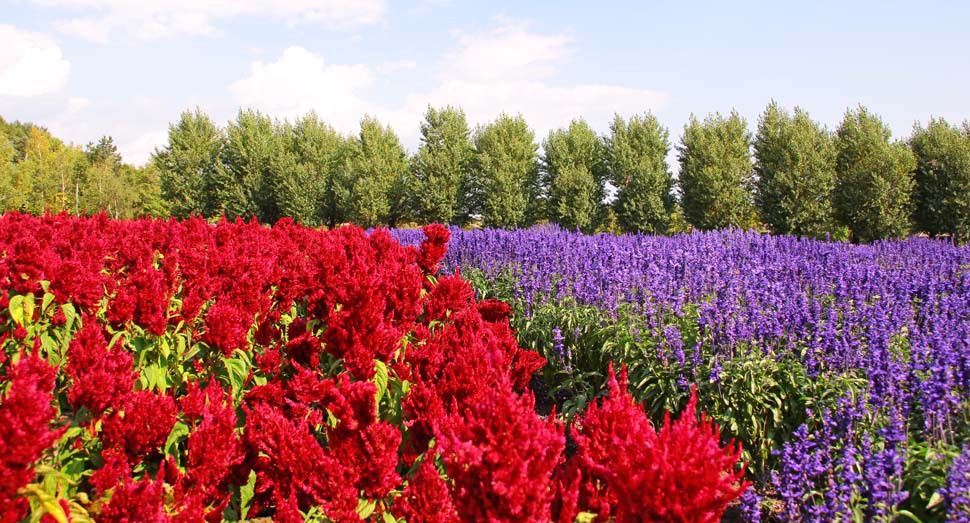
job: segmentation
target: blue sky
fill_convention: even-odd
[[[914,123],[938,115],[956,123],[970,117],[970,2],[822,1],[807,2],[685,1],[604,2],[594,8],[589,1],[535,2],[497,2],[352,0],[0,0],[0,116],[43,124],[57,135],[80,145],[111,134],[128,162],[143,163],[164,142],[168,125],[185,109],[200,107],[222,125],[241,107],[253,107],[280,118],[292,118],[313,110],[339,130],[352,133],[365,112],[391,124],[411,150],[419,144],[419,123],[427,105],[461,105],[473,125],[487,122],[500,112],[523,113],[541,139],[551,130],[581,116],[604,133],[614,112],[626,116],[651,110],[670,129],[675,144],[689,115],[738,109],[754,131],[759,113],[772,98],[789,107],[799,105],[833,129],[847,108],[862,103],[884,118],[898,138],[907,138]]]

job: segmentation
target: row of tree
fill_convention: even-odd
[[[83,148],[66,144],[41,127],[18,122],[9,123],[0,118],[0,208],[40,214],[46,210],[64,210],[75,213],[96,213],[103,210],[115,218],[127,218],[146,215],[163,216],[169,212],[161,195],[158,172],[152,165],[137,168],[124,163],[111,138],[105,137]]]
[[[908,142],[892,141],[886,123],[863,107],[849,111],[833,133],[798,108],[791,112],[772,102],[761,115],[754,136],[737,112],[690,119],[676,148],[680,174],[675,178],[666,160],[671,150],[669,133],[652,114],[613,118],[608,134],[600,137],[583,119],[550,133],[540,145],[523,117],[505,115],[471,130],[462,110],[453,107],[429,108],[422,123],[420,148],[410,156],[392,129],[366,116],[357,135],[343,136],[312,113],[293,121],[278,121],[256,111],[244,110],[223,129],[200,111],[186,112],[169,128],[168,143],[156,151],[149,166],[137,169],[123,164],[109,137],[83,150],[66,145],[30,124],[3,124],[0,151],[0,206],[37,212],[46,208],[88,213],[103,208],[114,216],[155,215],[254,216],[266,223],[287,216],[312,226],[352,222],[365,226],[438,222],[511,228],[548,220],[570,229],[665,233],[686,228],[761,227],[780,234],[849,236],[859,242],[902,236],[918,231],[970,240],[970,125],[954,126],[941,119],[931,119],[926,127],[916,127]]]

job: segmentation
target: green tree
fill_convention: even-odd
[[[0,211],[14,210],[18,210],[26,204],[26,195],[18,180],[16,166],[13,160],[16,154],[16,150],[14,146],[4,133],[0,133]]]
[[[861,105],[856,111],[848,110],[836,133],[836,182],[834,204],[836,218],[850,230],[852,239],[858,242],[869,242],[880,239],[902,237],[910,231],[911,196],[914,185],[912,173],[916,166],[915,158],[906,144],[898,141],[890,142],[891,132],[883,121]]]
[[[535,199],[537,190],[538,166],[538,146],[535,142],[535,136],[523,117],[501,114],[495,121],[477,130],[474,137],[475,163],[473,187],[473,194],[479,195],[480,203],[483,225],[491,227],[513,228],[526,224],[528,207]]]
[[[962,242],[970,241],[970,122],[965,122],[962,130],[940,118],[931,118],[926,128],[915,126],[910,142],[916,161],[914,200],[914,219],[919,229],[935,236],[947,234]]]
[[[252,109],[240,110],[235,121],[229,123],[226,129],[226,139],[221,158],[227,175],[219,180],[215,188],[226,215],[230,217],[237,216],[247,219],[254,215],[262,223],[272,223],[280,218],[279,199],[283,190],[279,172],[271,167],[283,150],[282,132],[278,132],[276,123],[268,116]]]
[[[387,224],[393,225],[404,217],[404,191],[408,167],[407,154],[398,137],[389,126],[383,126],[375,118],[365,117],[361,122],[360,132],[349,144],[347,158],[337,192],[338,207],[347,220],[364,227]]]
[[[417,219],[425,223],[438,222],[444,223],[467,222],[475,212],[470,196],[471,191],[469,173],[473,156],[473,149],[465,113],[460,109],[449,106],[441,109],[428,108],[421,126],[421,144],[413,162],[413,177],[410,196],[411,204]]]
[[[810,118],[807,112],[796,106],[793,115],[772,101],[761,115],[754,144],[755,172],[758,178],[755,202],[763,222],[767,224],[773,233],[822,237],[833,228],[832,198],[835,181],[835,148],[831,134],[822,126]]]
[[[546,217],[567,229],[580,229],[585,232],[592,232],[604,216],[605,180],[604,147],[602,142],[585,120],[572,120],[568,128],[551,131],[543,145],[544,153],[542,158],[541,185],[546,197]]]
[[[678,146],[680,169],[678,181],[684,215],[689,223],[696,228],[705,230],[732,227],[748,228],[756,225],[756,215],[753,202],[754,177],[750,149],[752,140],[745,121],[735,110],[726,118],[719,113],[710,115],[700,122],[692,114]]]
[[[168,142],[162,150],[156,149],[152,157],[152,164],[158,169],[161,194],[173,216],[181,219],[200,213],[206,216],[222,215],[222,202],[217,202],[212,192],[224,173],[220,158],[225,142],[223,134],[206,114],[197,109],[193,112],[183,112],[178,122],[169,126]]]
[[[675,203],[672,195],[673,179],[665,159],[670,149],[669,132],[661,125],[654,115],[648,114],[633,116],[628,122],[616,114],[611,125],[611,134],[605,141],[606,165],[610,181],[617,189],[617,196],[613,205],[619,227],[626,232],[639,232],[662,233],[666,231],[669,218]]]
[[[88,161],[91,163],[104,162],[114,165],[122,165],[122,158],[115,145],[111,136],[102,136],[97,143],[90,142],[85,149]]]
[[[35,128],[45,133],[49,134],[48,130],[30,123],[24,123],[17,121],[11,122],[7,122],[0,116],[0,134],[5,135],[13,146],[15,151],[12,162],[17,163],[23,160],[25,155],[25,149],[30,130]]]
[[[130,202],[131,208],[127,213],[133,217],[151,216],[156,217],[165,217],[171,215],[167,203],[161,195],[160,178],[160,172],[154,164],[150,163],[140,167],[123,164],[122,169],[122,175],[131,192]]]
[[[278,206],[282,215],[292,217],[295,221],[314,227],[325,224],[332,226],[344,220],[336,214],[334,187],[337,174],[341,169],[347,147],[347,139],[321,120],[312,112],[290,125],[285,125],[283,131],[283,150],[272,166],[280,183]]]
[[[24,157],[16,166],[16,184],[28,196],[23,209],[29,212],[40,213],[49,210],[56,212],[70,209],[72,202],[71,194],[76,186],[79,167],[84,161],[84,154],[78,148],[66,145],[39,127],[30,126],[24,148]]]
[[[108,159],[102,159],[89,164],[86,170],[84,182],[80,189],[80,204],[81,210],[89,214],[104,212],[114,219],[132,217],[135,195],[133,189],[125,178],[123,169]]]

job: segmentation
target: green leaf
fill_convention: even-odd
[[[229,383],[233,390],[233,395],[239,395],[243,390],[247,378],[249,374],[249,365],[247,361],[238,357],[228,358],[223,360],[227,370],[228,374]]]
[[[141,381],[144,389],[156,389],[164,393],[168,387],[166,371],[157,364],[153,363],[144,367],[141,372]]]
[[[376,400],[379,405],[380,402],[387,390],[388,385],[389,373],[388,367],[381,360],[375,360],[375,371],[374,382],[376,386]]]
[[[367,518],[371,516],[376,508],[377,504],[377,500],[370,500],[360,499],[356,511],[357,513],[362,520]]]
[[[8,311],[14,322],[19,326],[23,326],[24,322],[24,295],[15,295],[9,299]]]
[[[246,485],[240,487],[240,513],[241,519],[245,520],[251,507],[256,481],[256,475],[255,471],[250,471],[249,477]]]
[[[36,484],[31,484],[24,488],[29,498],[31,497],[38,501],[45,512],[51,516],[59,523],[69,523],[68,517],[54,496],[41,488]]]
[[[46,312],[55,298],[54,294],[47,292],[46,291],[42,299],[42,303],[41,310]]]
[[[180,439],[190,433],[190,428],[181,421],[175,423],[163,447],[165,454],[170,456],[175,454],[174,450]]]
[[[64,303],[61,307],[65,317],[66,322],[64,327],[69,330],[72,328],[75,321],[77,317],[77,312],[72,303]]]

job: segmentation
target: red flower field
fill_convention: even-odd
[[[162,522],[233,521],[268,515],[277,521],[484,522],[662,521],[717,522],[727,505],[746,488],[736,445],[721,446],[719,431],[690,404],[679,419],[656,429],[626,391],[625,373],[611,378],[604,398],[567,426],[555,416],[537,416],[528,381],[545,362],[538,354],[518,348],[505,303],[477,299],[460,275],[439,276],[436,268],[447,250],[448,229],[430,224],[420,248],[403,247],[382,229],[369,234],[353,226],[323,232],[283,221],[270,228],[256,223],[158,220],[113,221],[102,215],[84,218],[55,215],[36,217],[14,213],[0,217],[0,348],[0,522],[16,522],[34,516],[46,521]],[[567,453],[567,436],[577,444]]]

